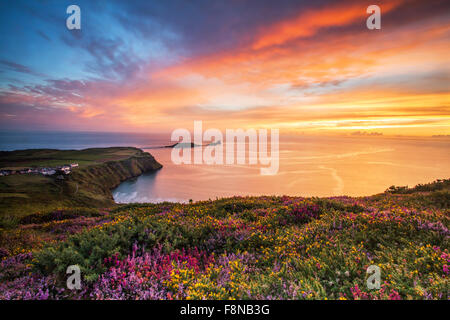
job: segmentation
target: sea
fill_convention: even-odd
[[[132,146],[140,148],[152,154],[164,167],[160,170],[148,173],[122,183],[112,191],[115,202],[122,203],[176,201],[183,202],[213,199],[234,196],[287,195],[294,196],[366,196],[382,192],[391,185],[404,186],[412,186],[450,177],[450,139],[443,137],[394,137],[372,136],[318,136],[298,135],[294,136],[280,135],[278,172],[272,175],[261,175],[261,168],[268,167],[259,163],[250,165],[248,158],[243,164],[208,164],[204,163],[174,164],[172,152],[180,152],[171,148],[160,148],[174,143],[169,134],[117,133],[80,132],[0,132],[0,150],[5,151],[40,148],[63,149],[80,149],[97,147]],[[226,140],[221,144],[226,154]],[[192,149],[185,152],[192,152],[196,152]]]

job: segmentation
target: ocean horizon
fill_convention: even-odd
[[[45,1],[3,1],[0,68],[0,300],[151,300],[139,306],[162,312],[167,318],[278,318],[304,309],[311,300],[449,300],[450,249],[450,54],[450,1],[388,0],[375,3],[354,0],[204,1],[111,0]],[[300,304],[284,304],[281,300],[302,300]]]
[[[240,165],[174,164],[171,160],[171,149],[155,148],[173,143],[168,134],[69,132],[9,132],[0,134],[0,150],[4,151],[41,148],[48,149],[78,149],[120,146],[130,146],[140,148],[152,154],[163,166],[161,170],[144,174],[136,178],[121,183],[112,193],[116,203],[127,203],[160,202],[164,201],[181,202],[204,200],[235,196],[283,195],[296,196],[367,196],[382,192],[392,185],[409,186],[449,177],[450,150],[450,139],[412,137],[408,138],[401,137],[333,136],[280,136],[280,149],[279,172],[272,176],[264,176],[260,174],[261,165]]]

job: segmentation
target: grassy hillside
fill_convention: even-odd
[[[77,163],[81,166],[84,166],[101,163],[108,161],[125,159],[134,156],[142,155],[142,150],[136,148],[126,147],[112,147],[110,148],[92,148],[81,150],[67,150],[45,149],[32,149],[12,151],[0,151],[0,169],[9,168],[48,167],[72,163]]]
[[[54,176],[44,176],[36,174],[20,174],[0,177],[0,216],[23,216],[40,211],[70,206],[88,206],[93,207],[110,206],[114,204],[110,190],[126,179],[140,175],[144,172],[161,168],[160,164],[148,153],[136,148],[122,147],[98,148],[80,150],[52,150],[48,149],[26,150],[7,152],[0,152],[0,168],[53,167],[70,163],[78,163],[79,167],[74,169],[70,175],[64,176],[64,180],[59,180]]]
[[[447,179],[399,193],[391,192],[361,198],[341,197],[322,198],[282,197],[237,197],[186,204],[174,203],[122,205],[106,210],[84,208],[61,210],[31,215],[17,220],[1,230],[0,247],[4,255],[0,270],[0,299],[74,299],[291,299],[449,299],[450,252],[450,196]],[[79,264],[83,277],[82,290],[76,291],[65,290],[65,271],[68,265]],[[377,265],[381,271],[381,288],[369,289],[366,284],[368,276],[366,271],[369,265]]]

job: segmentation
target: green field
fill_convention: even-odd
[[[36,167],[53,167],[66,164],[77,163],[81,166],[85,166],[104,162],[124,159],[141,154],[142,152],[140,149],[124,147],[115,147],[111,148],[93,148],[81,150],[66,150],[44,149],[37,149],[21,150],[9,152],[1,151],[0,154],[0,169],[14,169]]]
[[[110,190],[126,179],[137,176],[146,171],[158,169],[162,166],[155,161],[151,155],[139,149],[130,147],[114,147],[112,148],[95,148],[80,150],[61,150],[45,149],[23,150],[8,152],[0,152],[0,169],[11,168],[50,167],[78,162],[79,167],[73,169],[71,174],[59,180],[52,176],[45,176],[38,174],[19,174],[0,177],[0,216],[25,216],[39,211],[55,209],[70,206],[89,206],[98,207],[114,205]]]

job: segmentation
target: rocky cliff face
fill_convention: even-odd
[[[142,152],[125,160],[109,161],[96,165],[91,165],[74,171],[67,179],[67,185],[69,185],[71,190],[75,189],[79,191],[72,196],[81,200],[86,198],[90,198],[88,202],[95,203],[98,205],[110,205],[113,201],[111,190],[116,187],[122,182],[128,179],[136,177],[146,172],[158,170],[163,166],[156,161],[152,155],[146,152]]]
[[[4,214],[25,216],[29,214],[62,208],[88,207],[104,208],[114,206],[111,190],[125,180],[138,176],[146,172],[157,170],[163,167],[150,154],[134,147],[112,147],[108,148],[91,148],[79,150],[34,149],[13,151],[0,153],[0,167],[30,167],[55,166],[71,163],[80,163],[79,167],[74,168],[69,175],[59,174],[51,176],[46,176],[35,174],[20,174],[0,177],[0,216]]]

